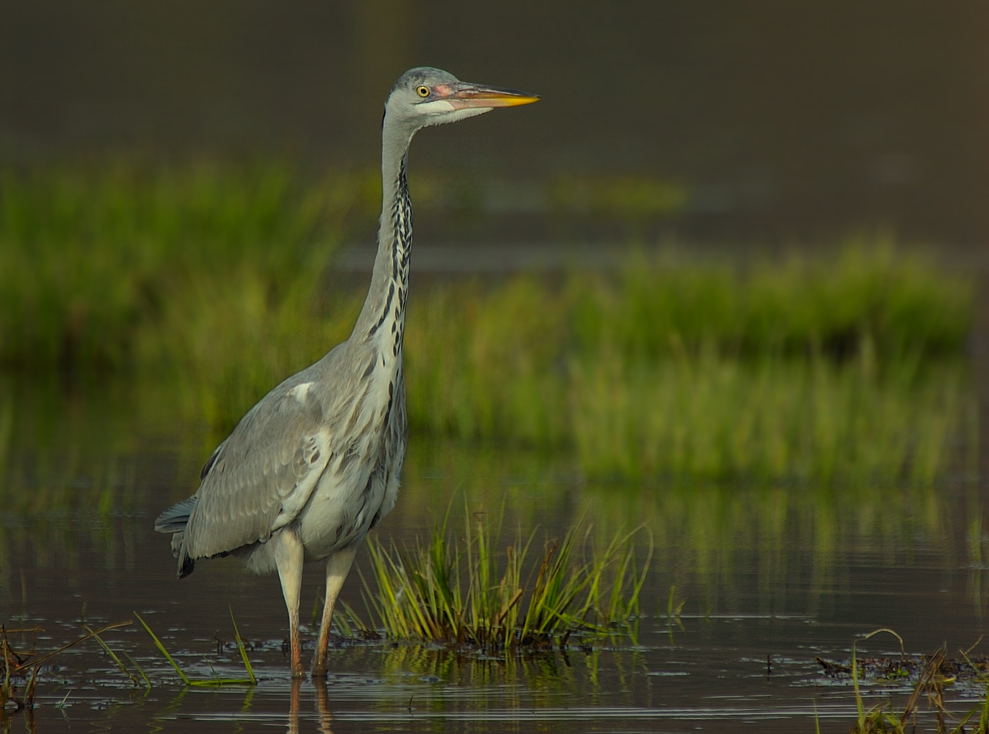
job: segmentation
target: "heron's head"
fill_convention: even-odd
[[[418,67],[405,72],[393,86],[385,106],[385,121],[391,120],[399,125],[409,136],[422,127],[452,122],[487,112],[494,108],[523,105],[538,101],[539,97],[529,93],[463,82],[447,72],[429,67]]]

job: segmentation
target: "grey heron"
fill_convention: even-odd
[[[412,210],[407,184],[407,153],[414,134],[423,127],[457,121],[501,107],[522,105],[538,101],[532,94],[462,82],[447,72],[422,66],[408,71],[397,80],[387,99],[382,126],[382,204],[377,249],[369,291],[351,336],[314,364],[283,381],[253,406],[204,464],[196,494],[164,511],[156,520],[155,530],[172,534],[171,547],[178,560],[179,579],[192,573],[196,560],[233,554],[245,558],[248,569],[258,574],[277,571],[289,617],[292,676],[304,678],[299,633],[299,610],[303,565],[309,561],[325,561],[325,601],[311,674],[324,677],[333,607],[359,546],[369,532],[395,505],[407,440],[407,426],[403,369],[403,344],[412,240]]]

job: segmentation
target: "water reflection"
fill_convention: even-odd
[[[896,486],[863,484],[839,487],[677,483],[656,486],[586,485],[566,476],[564,469],[537,457],[514,454],[508,462],[504,455],[446,445],[433,452],[426,450],[411,454],[404,493],[411,516],[399,521],[410,532],[434,519],[414,508],[433,508],[451,492],[462,491],[471,505],[496,511],[501,497],[507,496],[516,520],[525,528],[542,526],[552,533],[581,517],[590,518],[605,536],[641,524],[650,532],[655,547],[653,588],[665,603],[665,590],[692,588],[694,611],[704,614],[750,610],[754,600],[760,613],[785,613],[795,601],[803,613],[820,612],[823,597],[848,584],[851,568],[863,558],[873,559],[877,566],[907,566],[917,561],[917,552],[935,557],[945,568],[956,565],[965,527],[958,519],[978,517],[979,499],[972,499],[974,507],[960,507],[955,493],[933,485]]]
[[[581,722],[598,721],[617,731],[645,720],[730,721],[741,731],[746,723],[756,731],[793,731],[794,719],[802,718],[813,727],[813,697],[825,718],[838,716],[846,726],[855,711],[849,688],[827,680],[826,688],[814,690],[819,676],[816,664],[791,643],[772,655],[772,671],[767,671],[765,655],[739,654],[737,635],[760,637],[760,625],[778,626],[785,636],[800,637],[799,620],[759,618],[684,619],[675,644],[664,644],[661,626],[656,626],[637,649],[614,649],[604,645],[563,654],[557,651],[538,655],[483,659],[429,646],[347,643],[332,648],[330,681],[292,681],[283,662],[270,648],[256,655],[260,684],[255,688],[179,689],[166,664],[128,647],[155,682],[149,691],[130,690],[88,651],[65,660],[58,670],[43,674],[37,712],[25,711],[6,718],[2,731],[11,731],[14,721],[34,732],[36,712],[41,731],[66,720],[75,725],[108,725],[164,731],[186,731],[192,722],[231,722],[238,731],[258,731],[280,725],[290,731],[432,731],[442,724],[446,729],[480,731],[526,730],[526,722],[538,721],[553,729],[565,729]],[[226,661],[217,654],[211,662],[221,671]],[[119,651],[126,641],[114,638],[109,643]]]
[[[247,576],[236,562],[219,561],[190,582],[175,582],[167,544],[151,531],[151,520],[163,507],[193,491],[199,463],[215,437],[195,428],[173,433],[180,420],[169,406],[167,386],[93,384],[42,396],[7,382],[0,384],[0,414],[13,415],[18,430],[0,433],[0,621],[45,628],[39,647],[50,650],[78,636],[82,621],[119,622],[139,610],[197,676],[240,664],[231,650],[216,651],[215,630],[229,630],[229,602],[263,680],[257,689],[209,693],[175,690],[174,676],[139,630],[120,631],[108,644],[131,655],[151,675],[155,688],[146,695],[133,689],[96,649],[73,652],[40,679],[41,708],[14,718],[33,732],[34,716],[120,722],[172,729],[187,720],[233,720],[245,729],[285,723],[288,730],[346,731],[371,720],[374,728],[430,729],[440,722],[493,730],[526,717],[566,728],[575,720],[575,704],[586,706],[583,717],[753,717],[751,706],[780,715],[813,717],[803,688],[816,685],[815,656],[828,649],[839,658],[857,633],[890,625],[917,651],[942,644],[966,648],[981,634],[989,603],[989,502],[968,484],[889,486],[863,483],[838,487],[676,483],[632,486],[582,483],[566,457],[413,438],[399,507],[379,530],[401,542],[428,531],[448,510],[505,514],[505,530],[557,534],[582,518],[606,537],[643,525],[654,550],[635,643],[608,641],[528,656],[480,657],[438,647],[336,640],[330,685],[290,683],[281,645],[285,617],[275,581]],[[344,590],[344,601],[362,613],[361,587],[357,576]],[[846,711],[840,690],[820,710]],[[683,616],[667,617],[671,597]],[[773,655],[773,675],[766,679],[766,654]],[[730,690],[734,703],[710,703]],[[305,587],[304,599],[318,597],[319,589]]]
[[[796,603],[801,612],[818,613],[827,596],[850,583],[852,570],[864,557],[877,566],[911,566],[921,554],[945,568],[965,565],[972,603],[980,616],[987,607],[982,571],[989,562],[986,508],[980,496],[964,489],[930,485],[892,486],[861,484],[840,487],[675,483],[647,486],[580,483],[566,455],[547,455],[413,438],[407,461],[400,508],[383,525],[383,532],[408,537],[440,521],[447,508],[465,501],[471,512],[508,513],[504,525],[512,536],[517,526],[556,534],[585,517],[605,536],[643,525],[655,544],[653,594],[664,603],[670,586],[690,591],[692,610],[704,614],[752,609],[765,613],[784,613]],[[148,532],[146,518],[191,491],[203,446],[212,439],[201,431],[163,438],[147,415],[133,415],[136,398],[159,407],[168,401],[145,386],[97,386],[53,398],[59,391],[28,390],[1,382],[3,413],[17,415],[18,432],[4,434],[6,443],[0,445],[0,590],[6,600],[23,598],[22,571],[48,569],[127,575],[146,564],[167,564],[167,554]],[[156,419],[168,425],[167,413],[159,409]]]
[[[4,734],[8,734],[14,730],[14,723],[17,718],[23,717],[23,728],[30,734],[35,734],[36,730],[35,715],[33,708],[29,707],[17,710],[14,714],[7,713],[6,709],[0,710],[0,731]]]
[[[989,568],[989,513],[989,507],[981,503],[977,496],[970,496],[966,503],[966,513],[967,519],[965,548],[966,552],[967,583],[970,597],[970,601],[980,620],[984,619],[989,609],[989,576],[986,572]]]
[[[322,734],[332,734],[332,716],[329,706],[326,681],[321,679],[314,679],[312,683],[315,693],[317,712],[317,730]],[[293,679],[291,684],[290,705],[287,731],[291,734],[298,734],[300,730],[300,700],[303,683],[300,679]]]

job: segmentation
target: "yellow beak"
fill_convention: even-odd
[[[514,90],[497,88],[465,83],[460,83],[453,88],[450,95],[445,99],[457,109],[468,108],[488,108],[517,106],[529,104],[539,101],[540,97],[530,93]]]

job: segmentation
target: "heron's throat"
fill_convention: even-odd
[[[407,183],[407,155],[403,155],[393,175],[383,174],[383,208],[380,226],[378,250],[375,261],[370,291],[357,326],[365,337],[378,343],[384,361],[399,358],[403,347],[406,302],[408,290],[412,243],[412,210]]]

